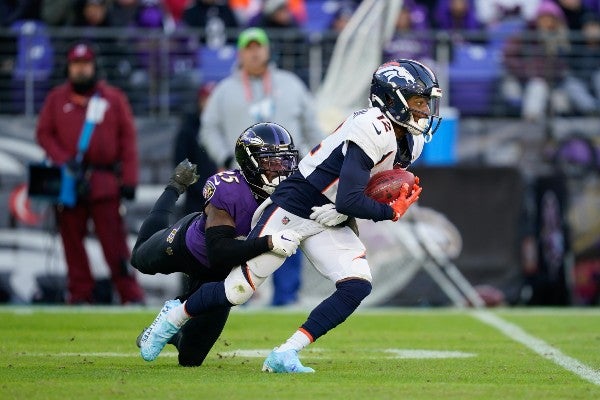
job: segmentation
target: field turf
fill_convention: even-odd
[[[600,311],[593,309],[500,309],[480,313],[450,309],[393,309],[361,310],[342,325],[317,341],[301,353],[303,363],[314,368],[317,373],[302,375],[270,374],[260,372],[266,352],[288,337],[305,318],[306,312],[273,310],[241,310],[233,312],[224,332],[201,368],[179,368],[174,348],[169,345],[155,362],[142,361],[134,342],[141,328],[151,322],[158,308],[122,308],[0,307],[0,399],[303,399],[591,399],[600,399]]]

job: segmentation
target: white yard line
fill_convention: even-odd
[[[71,352],[49,353],[35,353],[21,352],[17,355],[24,357],[97,357],[120,358],[141,358],[140,354],[139,352],[135,353],[107,352]],[[163,357],[176,357],[179,355],[174,352],[162,352],[160,356]]]
[[[564,354],[541,339],[535,337],[527,333],[520,327],[504,320],[496,315],[486,311],[478,311],[471,313],[474,317],[482,322],[495,328],[511,339],[524,345],[544,358],[548,359],[585,380],[596,385],[600,386],[600,372],[589,367],[578,360]]]

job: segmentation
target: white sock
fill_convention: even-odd
[[[185,301],[182,305],[175,307],[167,312],[166,319],[174,325],[178,327],[182,327],[191,317],[187,313],[185,309]]]
[[[277,348],[276,352],[283,352],[292,349],[298,352],[309,345],[311,342],[309,337],[301,330],[297,330],[286,342]]]

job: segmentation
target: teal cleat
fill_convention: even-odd
[[[315,373],[314,369],[302,365],[298,357],[297,351],[292,349],[282,352],[276,352],[276,347],[267,357],[262,367],[262,371],[274,373]]]
[[[164,305],[150,326],[144,331],[139,339],[140,352],[143,359],[147,361],[154,361],[168,342],[180,329],[166,320],[166,314],[173,308],[181,305],[182,304],[178,299],[166,301]]]

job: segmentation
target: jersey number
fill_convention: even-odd
[[[239,183],[239,180],[235,172],[231,171],[224,171],[217,174],[220,180],[226,183],[231,183],[236,182],[234,183]],[[221,184],[220,183],[216,178],[215,180],[215,185]]]
[[[377,119],[381,121],[384,126],[385,131],[388,132],[392,130],[392,127],[390,122],[382,115],[378,116]]]

